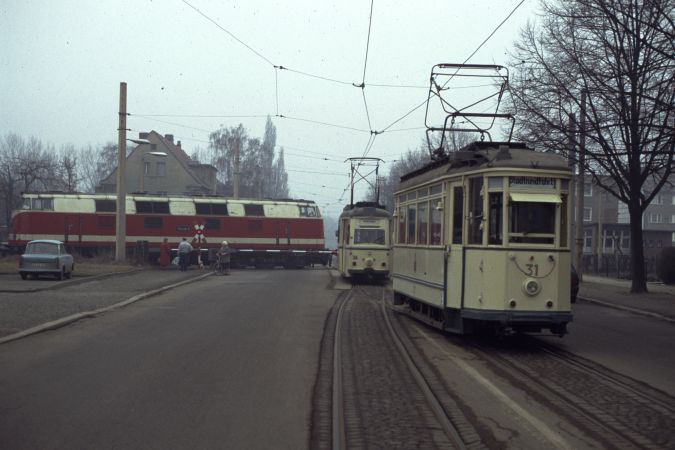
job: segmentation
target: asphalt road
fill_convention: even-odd
[[[227,277],[209,277],[115,311],[0,346],[0,449],[104,449],[108,448],[143,449],[197,448],[266,449],[306,449],[309,441],[311,397],[317,369],[318,354],[325,318],[338,293],[327,288],[330,278],[327,270],[272,271],[238,271]]]

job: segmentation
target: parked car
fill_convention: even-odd
[[[55,240],[33,240],[28,243],[24,254],[20,256],[19,273],[22,279],[26,279],[30,275],[35,278],[38,278],[40,274],[46,274],[55,275],[58,280],[71,277],[74,270],[74,259],[66,250],[63,242]]]
[[[571,269],[571,302],[574,303],[576,302],[578,292],[579,288],[579,277],[575,267],[572,264]]]

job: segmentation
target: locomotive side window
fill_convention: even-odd
[[[428,223],[428,201],[418,203],[418,227],[417,244],[422,245],[427,245]]]
[[[31,198],[26,200],[24,204],[24,209],[41,210],[53,210],[53,200],[50,198]]]
[[[482,244],[483,232],[483,221],[484,217],[483,210],[483,178],[480,177],[469,179],[469,209],[470,213],[469,244]]]
[[[455,187],[453,193],[453,229],[452,244],[462,244],[463,226],[463,187]]]
[[[244,204],[244,211],[246,216],[265,216],[264,212],[263,205],[259,204]]]
[[[97,200],[99,199],[95,200],[95,210],[97,213],[100,212],[116,212],[116,201],[114,200]]]
[[[201,215],[217,215],[228,216],[227,204],[221,203],[216,204],[206,203],[195,203],[196,214]]]
[[[135,201],[136,209],[136,213],[147,213],[166,214],[170,214],[169,207],[169,203],[167,202],[141,201],[137,200]]]
[[[144,220],[144,228],[153,229],[161,229],[163,226],[163,219],[160,217],[145,217]]]

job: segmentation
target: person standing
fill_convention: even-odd
[[[161,268],[164,269],[170,264],[170,247],[168,242],[168,238],[164,238],[162,243],[160,246],[160,250],[159,263]]]
[[[221,274],[229,275],[230,267],[230,254],[232,251],[229,246],[227,241],[222,241],[221,246],[217,253],[217,257],[219,262]]]
[[[180,271],[187,271],[190,254],[193,250],[193,247],[188,243],[186,238],[183,239],[178,246],[178,250],[179,262]]]

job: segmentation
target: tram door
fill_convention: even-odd
[[[449,182],[448,187],[447,194],[450,207],[446,209],[447,213],[446,218],[446,223],[448,227],[446,235],[446,253],[447,257],[445,278],[446,288],[445,290],[446,294],[445,304],[446,308],[460,309],[462,306],[462,297],[463,291],[462,287],[463,269],[463,240],[465,224],[464,215],[464,188],[461,182]]]

